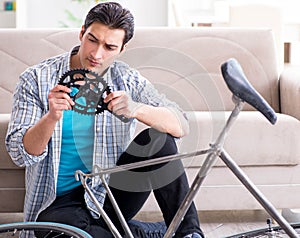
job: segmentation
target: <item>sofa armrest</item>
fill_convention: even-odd
[[[15,165],[12,161],[6,149],[5,144],[5,139],[8,125],[10,118],[10,114],[0,114],[0,169],[15,169],[20,168]]]
[[[300,101],[300,72],[299,67],[293,66],[287,66],[283,71],[281,75],[279,80],[280,88],[280,100],[281,112],[288,115],[292,116],[300,120],[300,107],[298,106]]]

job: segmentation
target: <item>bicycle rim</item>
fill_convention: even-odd
[[[17,223],[13,223],[5,224],[0,225],[0,238],[9,237],[33,237],[37,236],[39,238],[77,238],[93,238],[89,234],[79,228],[63,224],[58,223],[46,222],[21,222]]]
[[[270,237],[274,238],[278,237],[287,238],[289,237],[283,229],[279,226],[274,226],[270,231],[270,228],[264,228],[251,231],[242,233],[235,235],[227,237],[225,238],[256,238],[254,237],[261,238],[266,237],[270,238]],[[293,223],[295,224],[291,224],[291,225],[299,235],[300,237],[300,223]]]

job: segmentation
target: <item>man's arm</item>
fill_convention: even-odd
[[[42,154],[49,141],[51,137],[57,121],[52,120],[48,113],[40,119],[39,122],[32,127],[28,129],[23,138],[23,144],[25,149],[27,153],[33,155],[38,156]]]
[[[48,96],[49,104],[49,111],[41,118],[37,124],[28,129],[23,138],[24,147],[27,153],[38,156],[38,155],[42,154],[48,143],[51,137],[54,130],[56,124],[58,120],[60,120],[62,116],[63,110],[70,110],[74,104],[74,103],[67,93],[71,91],[70,89],[64,86],[60,85],[56,85],[50,92]]]
[[[143,104],[139,106],[136,109],[133,114],[135,118],[149,126],[154,128],[162,132],[168,133],[175,137],[183,137],[189,133],[189,125],[186,119],[181,112],[174,108],[160,107],[155,107]]]
[[[168,107],[155,107],[153,106],[135,102],[123,91],[117,91],[109,94],[104,100],[105,103],[109,103],[107,108],[112,111],[118,115],[123,115],[128,118],[135,118],[147,125],[156,129],[162,132],[168,133],[175,137],[183,137],[189,133],[189,127],[188,123],[186,119],[180,111],[174,108]]]

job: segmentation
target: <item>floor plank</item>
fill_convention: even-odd
[[[255,210],[253,211],[203,211],[199,212],[199,218],[201,223],[201,227],[205,234],[207,238],[219,238],[235,234],[242,232],[260,228],[267,227],[266,221],[269,216],[266,212],[259,210]],[[18,222],[23,220],[23,213],[0,213],[0,224],[11,222]],[[155,213],[145,213],[145,212],[137,215],[135,218],[144,221],[158,221],[162,220],[162,216],[159,212]]]
[[[266,221],[270,217],[265,211],[259,210],[255,210],[251,211],[205,211],[199,212],[199,216],[201,227],[205,234],[207,238],[218,238],[232,235],[248,231],[255,229],[268,227]],[[145,221],[155,221],[162,220],[162,217],[160,213],[141,213],[135,218]]]

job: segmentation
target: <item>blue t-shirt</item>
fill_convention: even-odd
[[[94,116],[80,114],[71,110],[67,111],[64,111],[63,118],[62,137],[61,152],[57,185],[57,195],[60,196],[66,194],[70,191],[79,186],[81,186],[81,182],[76,180],[74,175],[76,170],[81,170],[86,173],[90,172],[92,169],[93,154],[94,142]]]

